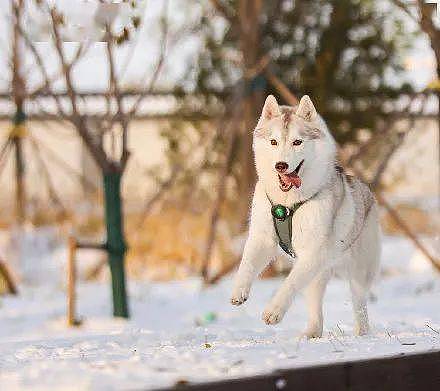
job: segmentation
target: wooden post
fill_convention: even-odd
[[[77,244],[75,238],[71,236],[68,242],[68,252],[67,275],[67,321],[69,326],[77,326],[81,323],[76,319],[76,254]]]

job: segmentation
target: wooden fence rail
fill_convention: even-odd
[[[67,271],[67,322],[69,326],[77,326],[81,325],[81,319],[77,315],[76,307],[77,301],[76,289],[77,283],[77,275],[76,254],[78,249],[89,249],[106,251],[106,245],[101,243],[83,242],[77,240],[74,236],[70,236],[68,240],[68,248]]]
[[[377,390],[422,391],[440,390],[440,350],[415,354],[402,354],[386,357],[355,361],[349,361],[316,366],[278,370],[268,374],[197,384],[191,384],[182,380],[173,387],[161,390],[168,390],[179,389],[191,391],[259,391],[272,390],[295,391],[305,390],[310,391],[318,390],[339,391],[373,391]]]

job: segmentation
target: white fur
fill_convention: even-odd
[[[362,222],[356,215],[356,200],[350,192],[349,181],[338,179],[335,167],[335,143],[324,122],[317,113],[309,97],[303,97],[297,108],[289,108],[295,111],[288,126],[283,121],[283,107],[279,107],[274,96],[268,96],[255,132],[253,145],[258,179],[253,197],[249,233],[241,263],[235,279],[231,302],[238,306],[248,299],[252,282],[268,263],[281,254],[272,219],[270,201],[290,207],[298,201],[309,200],[297,210],[292,219],[292,244],[296,254],[291,271],[263,312],[263,320],[268,324],[275,324],[281,321],[295,296],[302,290],[305,296],[309,314],[308,326],[304,334],[309,338],[322,336],[323,327],[322,300],[328,280],[335,272],[345,276],[349,282],[352,296],[356,334],[360,335],[368,333],[367,297],[370,287],[378,268],[380,247],[377,205],[372,205]],[[279,161],[287,162],[292,170],[303,158],[304,163],[300,171],[301,186],[284,192],[279,188],[278,175],[274,166]],[[341,244],[356,224],[362,224],[360,232],[348,249]],[[291,145],[294,139],[302,139],[303,143],[298,146]],[[271,145],[271,139],[277,140],[277,146]],[[303,137],[309,130],[311,137]],[[317,131],[320,136],[316,138]]]

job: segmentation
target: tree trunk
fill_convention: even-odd
[[[25,169],[23,153],[23,132],[25,120],[25,115],[22,109],[22,103],[17,106],[16,113],[14,119],[14,134],[12,138],[15,151],[15,169],[16,191],[16,215],[17,221],[20,225],[24,223],[26,217],[25,210],[25,194],[24,177]]]
[[[253,129],[256,125],[263,100],[263,91],[264,87],[261,83],[261,76],[248,81],[244,99],[243,122],[243,130],[240,140],[240,149],[239,156],[241,172],[240,173],[240,201],[239,210],[243,211],[243,218],[241,222],[242,229],[246,228],[247,224],[248,212],[256,179],[252,146],[253,133]],[[262,6],[261,0],[240,0],[239,7],[240,34],[240,45],[243,58],[243,75],[246,75],[256,65],[259,60],[260,50],[260,27],[259,22]]]
[[[122,174],[119,172],[104,173],[105,219],[106,217],[107,244],[108,258],[111,274],[112,282],[113,304],[113,312],[114,316],[128,318],[129,316],[126,288],[124,264],[126,249],[125,237],[123,227],[121,194],[121,182]]]
[[[22,139],[24,135],[24,127],[26,116],[23,109],[25,94],[25,83],[21,73],[22,72],[20,51],[19,28],[19,23],[21,22],[23,7],[23,0],[19,0],[16,4],[11,2],[12,6],[11,12],[14,16],[13,23],[12,62],[12,90],[16,111],[13,121],[14,127],[14,132],[12,136],[12,142],[15,149],[15,168],[16,190],[16,215],[18,223],[21,224],[25,221],[25,198],[24,175],[25,168],[23,154],[23,144]]]

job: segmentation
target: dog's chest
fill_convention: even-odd
[[[315,244],[322,239],[319,228],[326,223],[323,218],[325,214],[321,213],[322,205],[316,202],[310,202],[302,205],[296,209],[292,209],[288,219],[279,222],[274,216],[273,221],[275,234],[279,249],[292,258],[298,255],[297,252],[302,252],[310,246]]]

